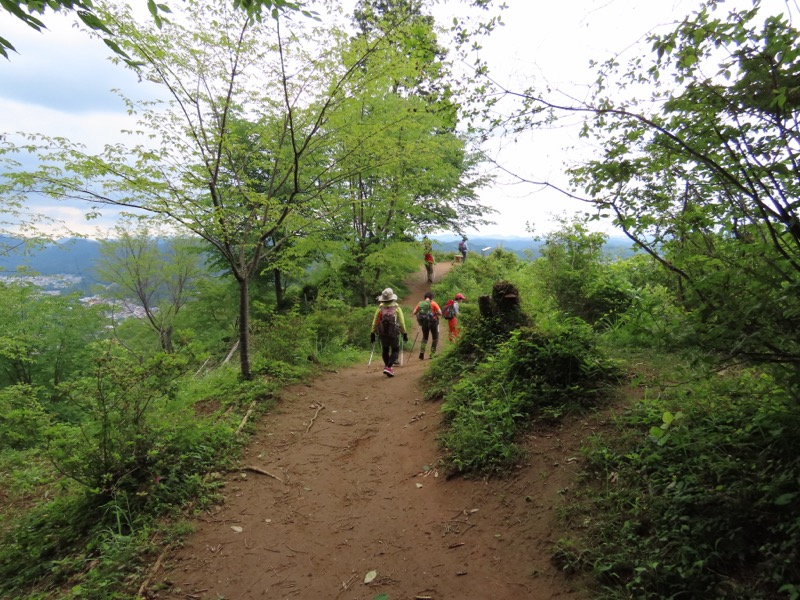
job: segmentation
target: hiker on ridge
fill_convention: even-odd
[[[386,288],[377,299],[380,303],[375,313],[372,324],[370,341],[373,345],[377,335],[380,339],[382,350],[382,356],[385,367],[383,373],[388,377],[394,377],[393,365],[397,363],[400,347],[400,336],[405,343],[408,339],[403,312],[397,301],[397,296],[391,288]]]
[[[433,293],[429,291],[424,294],[424,299],[417,304],[413,311],[422,330],[422,339],[419,356],[420,360],[424,359],[425,349],[427,344],[429,333],[432,340],[430,358],[434,357],[437,349],[439,334],[439,318],[442,314],[440,307],[433,299]]]
[[[467,241],[468,239],[466,235],[462,235],[462,239],[458,245],[458,250],[462,256],[462,262],[465,262],[467,257],[468,252],[468,248]]]
[[[434,270],[435,260],[432,251],[426,251],[424,257],[425,268],[427,275],[427,283],[433,283],[434,277]]]
[[[449,340],[453,343],[459,336],[458,321],[457,317],[460,311],[459,304],[460,301],[467,301],[466,297],[459,293],[457,293],[453,299],[447,301],[442,309],[442,314],[448,322],[449,332]]]

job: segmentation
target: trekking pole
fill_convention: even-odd
[[[412,346],[410,350],[410,354],[413,354],[414,347],[416,344],[417,340],[419,336],[420,331],[418,328],[413,344],[412,342]]]
[[[368,367],[371,366],[371,362],[374,354],[375,346],[375,342],[373,342],[372,345],[372,352],[371,352],[368,364]]]

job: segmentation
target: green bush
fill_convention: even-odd
[[[12,386],[0,389],[0,451],[7,448],[18,449],[24,449],[38,446],[42,439],[44,430],[48,422],[48,417],[38,400],[38,390],[31,386],[22,384]]]
[[[560,559],[594,574],[604,597],[767,598],[796,597],[800,576],[800,442],[797,435],[800,416],[769,378],[746,371],[704,382],[644,400],[619,421],[620,433],[593,439],[586,452],[590,462],[586,486],[567,528],[580,534],[561,541]]]
[[[461,377],[445,391],[442,409],[449,423],[440,438],[453,468],[458,471],[493,471],[509,467],[520,457],[520,450],[514,445],[518,434],[535,419],[557,419],[567,412],[578,410],[593,405],[602,397],[610,382],[619,376],[618,368],[602,356],[595,342],[595,335],[588,325],[578,320],[562,324],[560,329],[547,332],[534,327],[526,327],[513,331],[507,340],[498,344],[493,352],[485,354],[473,368],[461,372]],[[458,360],[459,353],[457,348],[444,362],[431,369],[440,373],[436,378],[443,380],[442,374],[455,375],[452,364]],[[428,382],[437,380],[429,376]]]

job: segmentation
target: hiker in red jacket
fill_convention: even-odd
[[[447,301],[442,309],[442,313],[445,319],[447,320],[449,329],[449,341],[454,342],[459,336],[458,321],[457,316],[459,313],[459,301],[468,301],[461,293],[457,293],[453,299]]]
[[[435,260],[432,251],[426,251],[424,256],[424,260],[428,283],[433,283],[434,279],[434,270]]]

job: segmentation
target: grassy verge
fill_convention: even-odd
[[[220,473],[235,464],[255,416],[269,410],[284,385],[307,378],[321,369],[336,368],[362,360],[365,352],[355,342],[367,340],[372,310],[358,311],[336,305],[321,315],[276,315],[256,333],[254,361],[258,375],[256,381],[240,381],[235,365],[200,373],[177,357],[160,357],[144,365],[126,358],[121,350],[111,345],[97,362],[94,377],[70,383],[64,394],[70,403],[70,420],[41,418],[32,434],[14,437],[18,422],[30,422],[41,416],[39,409],[22,415],[20,405],[37,406],[32,390],[22,390],[2,400],[14,408],[15,421],[0,421],[0,440],[9,441],[0,453],[0,483],[3,488],[0,515],[0,597],[36,599],[73,598],[104,600],[133,597],[156,556],[191,530],[184,518],[219,499]],[[246,425],[240,430],[244,414],[255,409]]]
[[[560,541],[556,559],[566,570],[589,575],[596,598],[799,598],[800,592],[800,444],[797,434],[800,415],[768,378],[750,370],[713,376],[687,384],[651,390],[618,418],[613,429],[588,441],[585,453],[590,462],[579,491],[564,512],[564,529],[570,533]]]

